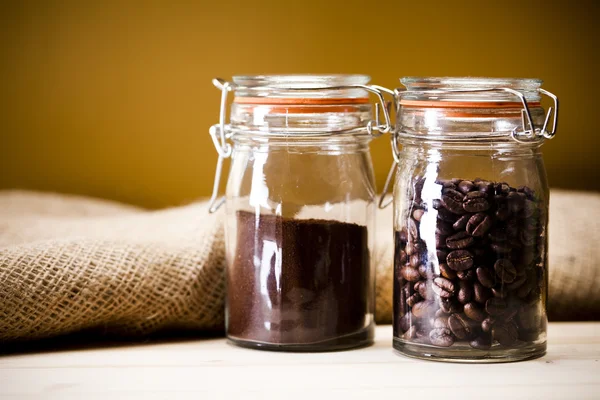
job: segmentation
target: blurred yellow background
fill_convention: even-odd
[[[216,158],[207,128],[218,120],[219,94],[209,81],[216,76],[228,78],[235,74],[306,73],[365,73],[372,76],[372,82],[389,87],[399,86],[398,77],[410,75],[539,77],[545,80],[544,87],[560,96],[561,104],[559,135],[543,147],[551,186],[600,191],[597,120],[599,11],[598,2],[502,1],[403,2],[331,1],[288,2],[284,1],[127,1],[92,1],[24,1],[1,5],[0,66],[2,94],[0,101],[0,188],[24,188],[83,194],[154,207],[185,203],[210,194]],[[380,190],[391,159],[388,139],[374,141],[372,148]]]

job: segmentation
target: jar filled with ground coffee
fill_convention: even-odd
[[[397,164],[394,193],[395,253],[394,290],[394,348],[408,356],[446,361],[483,362],[515,361],[543,355],[546,350],[546,332],[548,187],[540,147],[546,138],[552,138],[556,130],[558,101],[555,96],[541,88],[541,81],[531,79],[456,78],[405,78],[400,80],[407,90],[396,90],[398,111],[393,143]],[[554,105],[545,112],[540,103],[542,94],[554,99]]]
[[[260,349],[294,351],[327,351],[367,345],[372,342],[374,329],[374,269],[370,263],[374,242],[375,184],[368,144],[373,137],[392,130],[383,94],[386,89],[368,85],[369,77],[356,75],[298,75],[294,76],[237,76],[230,82],[215,79],[214,84],[222,90],[220,123],[210,128],[219,156],[211,207],[213,211],[224,201],[226,210],[226,245],[227,279],[226,330],[229,341],[240,346]],[[223,160],[230,156],[232,160],[224,199],[218,200],[217,194]],[[226,124],[227,92],[235,92],[229,120]],[[374,94],[378,100],[374,113],[368,94]]]

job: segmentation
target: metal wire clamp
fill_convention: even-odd
[[[451,93],[480,92],[507,92],[517,97],[523,105],[521,112],[521,131],[517,128],[513,129],[510,134],[511,138],[519,143],[529,143],[536,140],[540,137],[551,139],[555,136],[558,124],[558,114],[559,104],[558,97],[552,93],[541,88],[537,89],[539,93],[548,96],[553,100],[554,106],[549,107],[542,128],[536,128],[534,125],[528,103],[524,95],[519,91],[509,88],[492,88],[484,89],[454,90],[430,90],[418,91],[418,93],[423,94],[441,95]],[[378,203],[379,209],[384,209],[392,203],[394,197],[388,197],[391,183],[395,174],[397,165],[399,161],[398,131],[396,128],[391,134],[391,144],[394,161],[388,173],[384,187]],[[411,93],[402,89],[395,89],[394,94],[396,101],[396,109],[399,110],[400,99],[401,93]],[[548,124],[551,116],[553,116],[552,130],[548,132]],[[525,137],[525,140],[520,137]]]
[[[235,131],[230,124],[226,124],[227,97],[230,91],[241,89],[251,89],[253,88],[233,84],[220,78],[215,78],[211,81],[215,87],[221,91],[221,98],[219,123],[210,127],[209,132],[218,155],[212,193],[209,203],[209,213],[214,213],[225,203],[225,196],[219,196],[219,190],[224,160],[232,156],[232,146],[227,140],[235,136]],[[373,85],[345,85],[343,86],[336,86],[301,88],[293,87],[277,87],[278,90],[295,91],[314,91],[331,90],[362,89],[376,96],[378,101],[375,105],[374,120],[369,120],[365,127],[352,128],[328,132],[326,134],[359,134],[366,133],[374,138],[383,134],[391,132],[393,128],[390,116],[389,103],[385,101],[384,93],[391,95],[395,102],[394,92],[384,87]],[[269,89],[269,86],[261,86],[261,89]],[[383,111],[383,123],[380,115]]]

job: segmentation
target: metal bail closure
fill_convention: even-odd
[[[211,83],[221,91],[220,116],[219,123],[210,127],[209,132],[216,150],[219,156],[217,161],[214,179],[212,195],[209,201],[209,212],[213,213],[217,211],[225,201],[225,196],[219,197],[219,190],[224,160],[232,155],[232,145],[226,141],[234,134],[226,123],[226,114],[228,93],[235,89],[243,88],[242,86],[238,86],[219,78],[215,78]],[[375,105],[375,111],[374,120],[370,120],[367,125],[359,130],[354,129],[332,132],[337,134],[344,133],[358,133],[366,131],[371,136],[376,137],[392,131],[392,126],[390,114],[390,106],[391,102],[386,102],[383,94],[387,93],[394,96],[394,92],[384,87],[373,85],[346,85],[342,86],[336,86],[301,88],[294,87],[278,88],[293,91],[313,91],[328,90],[361,89],[373,94],[377,97],[378,101]],[[380,115],[383,111],[383,122]]]
[[[209,132],[216,150],[219,156],[217,161],[214,179],[212,195],[209,201],[209,213],[214,213],[221,207],[225,200],[225,196],[218,197],[219,188],[221,179],[223,163],[225,159],[230,157],[232,153],[232,147],[227,141],[225,126],[227,99],[229,91],[233,90],[233,85],[225,80],[216,77],[212,82],[214,86],[221,90],[221,98],[219,124],[210,127]]]
[[[554,103],[554,107],[549,107],[544,123],[541,129],[535,127],[532,120],[528,103],[524,95],[518,91],[507,88],[499,88],[495,90],[505,91],[515,95],[520,99],[524,107],[521,111],[522,127],[522,131],[519,131],[515,128],[511,133],[511,138],[520,143],[528,143],[535,140],[541,136],[548,139],[552,139],[555,135],[558,124],[558,108],[559,106],[558,97],[552,93],[543,89],[539,88],[538,92],[551,98]],[[547,131],[550,118],[553,114],[553,121],[551,133]],[[519,136],[525,136],[526,140],[521,139]]]
[[[558,97],[552,93],[541,88],[537,89],[539,93],[549,97],[554,101],[554,106],[549,108],[542,128],[535,128],[527,100],[521,92],[510,88],[485,88],[483,89],[457,90],[436,90],[420,91],[423,93],[438,94],[442,94],[450,92],[496,92],[500,91],[510,93],[519,98],[523,106],[521,113],[521,128],[520,132],[516,127],[511,133],[511,138],[517,142],[522,143],[529,143],[541,136],[548,139],[552,139],[556,134],[558,123],[558,116],[559,104]],[[399,150],[397,140],[398,134],[397,130],[393,130],[391,134],[391,144],[394,161],[388,173],[378,204],[379,209],[384,209],[392,203],[393,197],[388,198],[391,184],[396,171],[399,160]],[[396,88],[393,94],[396,100],[396,110],[399,110],[400,93],[408,91]],[[553,118],[552,129],[548,132],[548,125],[551,115]],[[525,137],[525,140],[520,137]]]

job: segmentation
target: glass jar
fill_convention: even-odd
[[[216,80],[214,84],[222,90],[221,122],[210,129],[219,155],[211,210],[218,208],[217,193],[222,161],[230,155],[232,159],[225,197],[226,216],[225,221],[227,277],[226,331],[229,341],[237,345],[258,349],[296,351],[321,351],[342,349],[371,344],[374,332],[374,269],[371,263],[374,241],[375,186],[373,169],[368,144],[372,137],[391,130],[389,115],[383,106],[385,122],[372,121],[373,111],[367,95],[373,92],[384,106],[383,88],[367,85],[370,77],[359,75],[298,75],[294,76],[235,76],[232,83]],[[225,124],[226,97],[229,91],[235,91],[229,124]]]
[[[540,146],[555,134],[558,102],[555,96],[540,88],[542,81],[530,79],[453,78],[402,78],[406,90],[397,90],[397,116],[393,144],[397,166],[393,200],[395,237],[394,300],[394,348],[402,354],[418,358],[465,362],[496,362],[520,360],[544,355],[546,349],[546,335],[548,187]],[[546,114],[540,103],[541,93],[554,99],[555,104]],[[554,111],[552,130],[548,131],[549,119]]]

